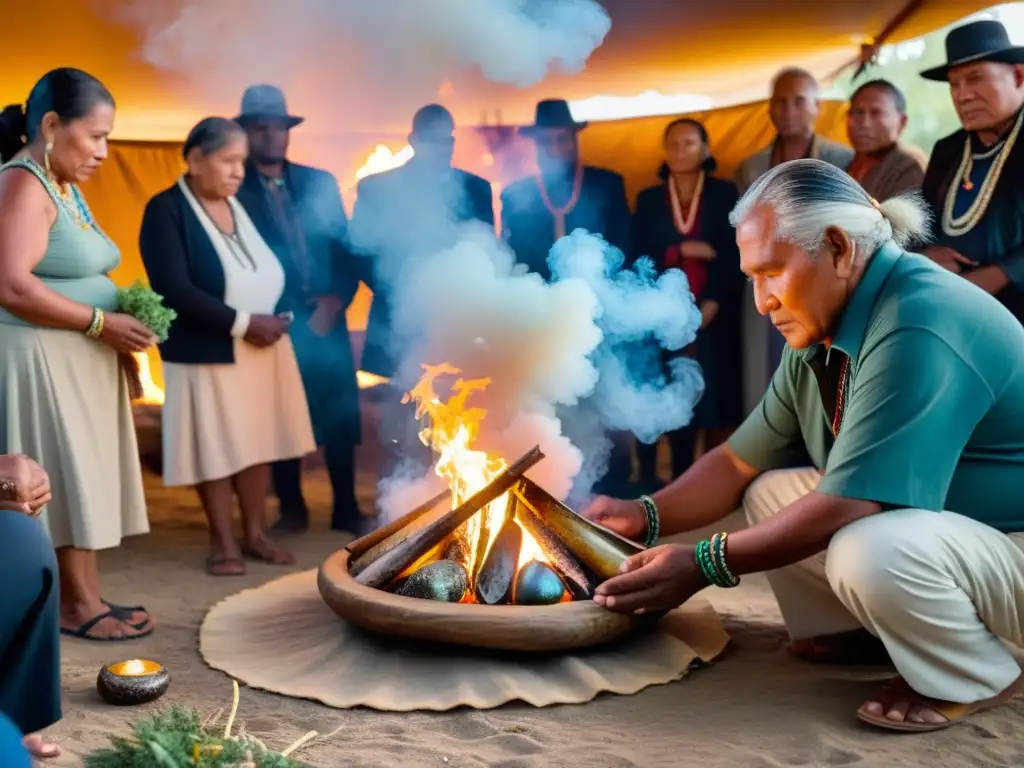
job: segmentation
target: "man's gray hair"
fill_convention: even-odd
[[[826,162],[815,159],[800,159],[781,164],[759,178],[743,196],[730,215],[730,221],[737,227],[756,207],[767,206],[773,210],[776,228],[775,240],[794,244],[813,256],[817,255],[824,245],[825,231],[832,227],[842,229],[856,245],[858,254],[868,257],[891,239],[902,248],[926,242],[930,228],[930,212],[919,193],[904,194],[880,203],[876,201],[844,171]]]

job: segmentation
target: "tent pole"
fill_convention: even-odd
[[[833,80],[852,66],[858,66],[853,76],[854,81],[860,76],[877,55],[879,50],[896,31],[916,12],[925,4],[925,0],[909,0],[889,22],[881,32],[862,45],[859,56],[837,69],[831,76]]]

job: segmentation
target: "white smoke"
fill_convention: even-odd
[[[483,225],[465,224],[454,246],[408,262],[394,283],[393,332],[407,344],[399,379],[409,381],[419,376],[421,363],[448,363],[461,370],[463,379],[490,377],[492,384],[483,392],[473,394],[467,405],[488,410],[476,447],[513,460],[537,443],[547,456],[529,475],[559,499],[586,492],[604,473],[610,448],[607,429],[630,431],[647,442],[688,423],[704,386],[699,367],[691,360],[677,361],[667,379],[656,362],[661,349],[678,350],[694,339],[701,320],[684,273],[673,269],[655,279],[649,260],[642,259],[635,270],[622,270],[624,256],[601,238],[579,229],[557,243],[549,258],[555,278],[548,284],[535,274],[520,274],[508,249]],[[411,487],[407,476],[386,484],[379,504],[387,516],[400,514],[436,492],[433,483]],[[437,387],[442,400],[450,394]]]
[[[605,472],[611,447],[608,429],[632,431],[645,442],[688,423],[703,386],[698,367],[689,360],[676,361],[666,378],[659,356],[662,349],[679,350],[694,339],[701,319],[684,275],[675,269],[655,279],[649,259],[623,272],[623,255],[593,235],[578,230],[558,243],[551,256],[552,283],[519,272],[508,249],[483,225],[457,225],[433,188],[407,188],[397,206],[407,214],[400,229],[371,213],[352,234],[355,248],[375,255],[375,275],[390,286],[394,309],[392,329],[404,352],[396,381],[409,385],[420,376],[420,365],[446,362],[462,370],[464,378],[491,378],[492,384],[468,403],[488,410],[476,447],[512,460],[538,443],[547,457],[529,475],[559,498],[587,491]],[[610,18],[595,0],[258,0],[125,0],[122,18],[143,33],[142,61],[186,83],[190,99],[235,104],[244,86],[265,81],[317,101],[317,124],[335,118],[340,126],[400,119],[406,125],[414,109],[435,98],[439,84],[475,70],[492,83],[529,87],[552,72],[577,73],[610,31]],[[389,518],[403,513],[435,494],[444,484],[412,461],[381,482],[379,506]]]
[[[415,108],[435,98],[440,85],[464,72],[477,71],[492,83],[526,87],[539,83],[549,72],[578,73],[609,32],[611,24],[608,14],[596,0],[294,0],[285,3],[278,0],[123,0],[117,18],[140,32],[144,42],[139,56],[147,65],[185,77],[189,98],[234,104],[244,86],[263,81],[319,99],[318,114],[328,113],[344,122],[400,119],[405,123]]]

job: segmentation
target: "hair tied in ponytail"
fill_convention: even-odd
[[[25,111],[20,103],[6,106],[0,113],[0,160],[7,162],[25,146],[27,129]]]

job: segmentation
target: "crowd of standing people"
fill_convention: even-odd
[[[193,128],[182,147],[186,172],[147,204],[139,244],[151,285],[178,314],[160,351],[165,364],[166,396],[163,418],[165,484],[195,486],[210,524],[209,574],[221,577],[245,573],[246,558],[284,565],[294,561],[266,525],[266,500],[271,489],[281,502],[277,532],[303,530],[310,520],[301,485],[301,458],[322,445],[334,495],[331,528],[362,534],[373,519],[359,509],[355,492],[355,449],[361,438],[356,369],[344,315],[361,281],[376,293],[361,368],[392,377],[403,341],[392,333],[387,285],[402,261],[450,243],[452,229],[412,227],[426,209],[445,221],[496,224],[488,182],[452,167],[455,125],[450,112],[435,104],[416,113],[410,139],[416,155],[404,167],[362,181],[350,222],[332,175],[288,160],[289,132],[301,124],[277,88],[260,84],[245,91],[237,118],[207,118]],[[118,308],[111,273],[120,252],[93,217],[79,188],[106,159],[115,101],[98,79],[66,67],[46,74],[21,104],[0,113],[0,359],[0,465],[0,520],[10,596],[0,617],[0,707],[26,735],[32,753],[50,757],[58,749],[37,734],[60,717],[58,633],[93,641],[126,641],[153,633],[154,619],[143,606],[114,604],[103,596],[96,553],[149,530],[131,409],[132,355],[155,345],[154,333]],[[665,128],[661,183],[640,193],[632,214],[621,174],[584,164],[577,135],[584,129],[561,99],[538,103],[534,124],[522,130],[536,145],[538,173],[503,190],[501,234],[522,267],[549,279],[547,255],[556,240],[580,227],[602,236],[630,260],[649,255],[658,270],[684,270],[701,313],[700,332],[683,354],[694,357],[705,371],[706,391],[691,424],[670,437],[676,476],[692,466],[701,430],[710,449],[743,420],[747,409],[739,382],[762,393],[786,381],[778,366],[787,338],[767,321],[775,306],[757,294],[747,303],[732,213],[741,195],[793,159],[818,159],[849,175],[851,189],[866,191],[870,209],[892,195],[920,189],[937,222],[923,253],[993,296],[1024,320],[1024,150],[1016,145],[1024,116],[1024,58],[997,22],[979,22],[954,30],[947,41],[949,64],[923,75],[947,81],[964,129],[938,143],[929,161],[898,142],[907,119],[905,98],[885,80],[866,83],[852,96],[849,114],[850,150],[815,134],[820,88],[811,73],[787,69],[773,81],[769,112],[777,134],[769,146],[744,162],[734,181],[714,177],[713,136],[695,119],[674,120]],[[622,496],[632,473],[632,439],[620,434],[602,489]],[[649,447],[639,449],[641,479],[655,485],[654,458]],[[742,339],[765,360],[743,371]],[[231,533],[235,500],[242,512],[243,541]],[[408,420],[395,419],[393,444],[400,444]],[[800,288],[778,277],[777,296]]]

